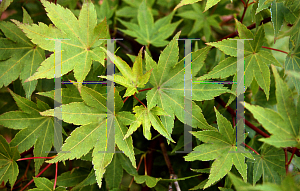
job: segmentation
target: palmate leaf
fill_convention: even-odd
[[[264,91],[267,99],[269,99],[270,83],[270,76],[269,65],[273,64],[277,66],[281,66],[279,62],[275,59],[271,52],[266,51],[261,49],[265,39],[265,34],[264,30],[263,25],[259,28],[254,36],[251,31],[238,21],[236,21],[240,39],[254,39],[252,40],[244,40],[244,56],[245,64],[244,68],[245,72],[245,88],[249,87],[253,80],[254,77],[258,84]],[[223,61],[210,72],[207,74],[198,78],[200,80],[212,78],[224,78],[235,74],[236,79],[236,70],[237,64],[236,58],[228,58]],[[235,57],[237,56],[237,41],[227,39],[220,42],[206,43],[219,49],[226,54]]]
[[[165,136],[170,141],[174,142],[175,141],[171,138],[170,134],[164,126],[161,121],[158,117],[160,115],[168,115],[167,113],[157,106],[150,109],[143,106],[137,106],[133,108],[133,112],[137,113],[136,114],[136,121],[131,124],[128,131],[125,136],[124,139],[125,139],[129,136],[135,131],[136,131],[138,127],[142,124],[143,126],[143,133],[146,139],[151,140],[151,134],[150,129],[151,125],[152,125],[154,129],[158,131],[161,135]]]
[[[137,56],[133,65],[133,68],[131,69],[128,64],[119,57],[116,57],[115,60],[114,64],[116,65],[123,76],[116,75],[110,76],[99,76],[101,77],[113,81],[122,85],[126,87],[127,89],[123,97],[127,97],[133,95],[138,92],[137,88],[143,88],[148,81],[152,70],[147,71],[144,75],[143,73],[142,62],[142,53],[143,47],[139,52],[138,56]],[[113,58],[113,54],[107,51],[108,55],[112,60]]]
[[[127,27],[129,29],[125,30],[119,29],[126,34],[136,38],[135,40],[141,44],[144,45],[148,45],[152,44],[153,46],[160,47],[164,46],[168,44],[168,41],[166,41],[166,38],[170,37],[173,33],[176,28],[180,23],[182,21],[178,21],[176,22],[171,24],[171,22],[174,12],[170,13],[169,15],[158,20],[154,23],[154,19],[152,14],[150,10],[147,8],[145,0],[143,0],[143,1],[139,7],[138,12],[138,25],[134,23],[131,23],[120,20],[121,24]]]
[[[10,92],[17,104],[21,111],[12,111],[4,113],[0,117],[0,124],[6,127],[13,129],[20,130],[15,136],[10,143],[10,146],[17,147],[19,152],[21,153],[29,149],[34,146],[33,153],[35,157],[46,157],[51,149],[53,144],[54,138],[54,122],[53,117],[42,116],[38,113],[51,108],[47,104],[37,99],[37,104],[14,93],[10,89]],[[37,175],[40,168],[44,161],[44,159],[35,159],[35,174]]]
[[[13,186],[19,173],[19,169],[17,164],[16,161],[17,160],[20,158],[20,155],[16,147],[10,147],[9,145],[3,136],[1,134],[0,139],[0,145],[1,143],[0,150],[0,180],[1,182],[4,181],[4,184],[9,180],[12,188]]]
[[[26,79],[34,74],[35,71],[40,65],[45,58],[45,52],[39,47],[32,43],[28,37],[14,24],[10,22],[0,21],[0,29],[4,34],[8,38],[0,38],[0,52],[1,50],[0,59],[0,87],[9,85],[13,81],[20,77],[27,98],[30,98],[32,93],[35,89],[37,84],[37,80],[29,82],[25,82]],[[23,9],[24,16],[23,17],[23,23],[32,23],[31,19],[27,12]]]
[[[216,159],[212,164],[208,181],[207,182],[204,187],[204,189],[210,186],[217,181],[224,177],[230,170],[231,170],[233,163],[240,174],[241,174],[245,182],[247,181],[247,166],[245,162],[245,157],[253,159],[253,157],[250,153],[238,151],[236,145],[236,126],[234,130],[229,121],[224,117],[215,109],[219,131],[218,132],[209,130],[197,132],[192,132],[193,135],[204,143],[194,148],[194,151],[190,153],[184,157],[186,161],[191,161],[198,160],[205,161],[212,160]]]
[[[184,5],[191,4],[201,1],[203,0],[181,0],[181,2],[176,6],[174,10],[178,9],[179,8]],[[210,8],[215,5],[222,0],[207,0],[205,8],[204,12],[205,11],[206,11]]]
[[[60,186],[55,188],[54,190],[53,186],[54,188],[54,184],[48,179],[43,177],[34,177],[34,182],[37,188],[30,189],[29,191],[64,191],[67,189],[64,187],[60,187]]]
[[[283,150],[281,149],[276,148],[270,145],[264,144],[263,144],[260,150],[261,150],[260,155],[254,155],[255,161],[254,160],[253,173],[253,179],[254,185],[261,177],[263,178],[263,182],[271,182],[275,183],[280,184],[282,175],[285,174],[285,170],[284,165],[285,167],[284,157],[285,155]]]
[[[220,17],[217,14],[209,15],[208,11],[203,13],[204,8],[199,4],[195,3],[197,4],[192,4],[193,10],[186,11],[178,13],[177,16],[179,16],[183,18],[195,20],[195,22],[192,29],[189,34],[190,35],[196,33],[202,29],[203,29],[203,31],[205,38],[206,41],[210,41],[211,33],[211,28],[212,26],[216,28],[221,29],[218,22],[216,18]]]
[[[88,153],[93,148],[92,156],[92,160],[98,185],[101,187],[101,181],[106,167],[111,163],[114,153],[106,153],[103,151],[107,151],[107,131],[108,127],[107,120],[106,95],[106,87],[102,87],[96,88],[96,90],[83,86],[81,90],[81,96],[84,102],[75,102],[62,105],[62,120],[68,123],[73,123],[77,125],[81,125],[80,127],[76,128],[66,140],[62,147],[62,151],[69,151],[65,153],[60,153],[53,159],[46,162],[53,163],[60,161],[71,160],[75,158],[80,158]],[[128,156],[133,166],[136,167],[136,165],[133,148],[132,137],[122,140],[128,129],[125,125],[132,123],[135,119],[134,115],[125,111],[119,112],[123,105],[123,102],[120,97],[118,91],[115,91],[115,106],[114,125],[115,133],[115,142],[120,150],[122,150],[126,156]],[[53,116],[53,109],[41,113],[42,115],[49,116]]]
[[[30,25],[14,21],[26,34],[30,38],[33,43],[37,44],[42,48],[49,51],[55,52],[55,39],[69,39],[67,40],[62,40],[61,43],[62,58],[61,63],[61,76],[72,70],[74,71],[74,75],[77,80],[81,82],[84,80],[91,68],[92,60],[98,61],[104,65],[104,61],[105,53],[101,50],[99,46],[104,44],[106,40],[98,40],[101,39],[108,39],[109,35],[106,20],[97,25],[97,16],[93,4],[89,2],[85,2],[83,5],[78,20],[70,10],[44,0],[41,1],[47,12],[47,15],[53,23],[54,25],[48,26],[42,23]],[[26,80],[27,81],[43,78],[51,79],[55,73],[55,55],[53,54],[44,61],[38,69],[36,73]]]
[[[300,148],[300,134],[299,130],[300,122],[298,119],[300,103],[299,99],[296,108],[293,98],[293,94],[286,84],[280,77],[275,66],[272,65],[272,69],[275,77],[276,87],[277,113],[270,109],[252,105],[245,103],[245,107],[249,110],[258,121],[268,132],[272,134],[270,138],[264,138],[258,139],[264,142],[274,146],[278,148],[283,147],[295,147]]]
[[[172,131],[175,114],[180,121],[184,122],[184,58],[178,63],[178,57],[179,51],[177,39],[180,33],[177,34],[161,54],[159,59],[158,64],[146,53],[145,54],[147,70],[153,69],[149,80],[153,88],[147,92],[147,104],[148,110],[156,106],[156,105],[164,110],[170,116],[161,116],[162,122],[170,134]],[[230,92],[230,90],[226,89],[220,84],[200,84],[192,83],[192,99],[198,101],[209,100],[223,93]],[[209,125],[202,114],[199,106],[192,102],[192,122],[187,122],[189,126],[205,129],[215,130],[215,128]],[[193,76],[195,76],[202,66],[207,54],[209,50],[209,46],[204,48],[192,53]]]
[[[290,70],[290,71],[299,73],[300,71],[300,47],[298,47],[298,48],[293,51],[292,51],[287,55],[286,60],[284,67],[286,71]],[[299,78],[298,78],[294,75],[295,76],[291,76],[292,81],[298,93],[299,95],[300,93],[300,82]],[[299,33],[300,35],[300,32]]]

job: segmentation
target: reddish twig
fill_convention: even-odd
[[[35,157],[23,158],[16,160],[19,161],[32,159],[52,159],[56,156],[51,156],[53,157]]]
[[[244,143],[243,143],[245,146],[254,152],[258,155],[260,155],[258,152],[248,145]]]
[[[52,165],[54,163],[52,163],[48,164],[37,176],[34,177],[38,177]],[[25,185],[26,186],[22,188],[21,191],[23,191],[35,180],[33,179]]]
[[[293,150],[290,160],[289,160],[287,165],[289,165],[291,162],[295,153],[297,149],[298,148],[294,147]]]
[[[248,0],[246,4],[243,0],[240,0],[243,2],[244,6],[244,8],[242,16],[240,22],[242,23],[246,12],[248,7],[247,4],[248,4]]]
[[[284,148],[285,158],[285,164],[286,174],[288,174],[288,159],[287,148]]]
[[[147,108],[144,103],[135,96],[135,95],[134,93],[134,98],[140,102],[145,108]]]
[[[151,90],[153,88],[147,88],[145,89],[139,90],[139,92],[148,91],[146,90]]]
[[[287,54],[288,54],[288,52],[281,50],[277,49],[264,46],[261,47],[267,49],[268,49],[280,52]]]
[[[142,155],[140,159],[139,163],[137,167],[137,173],[139,169],[143,158],[144,158],[145,155]],[[133,182],[134,178],[135,177],[133,177],[128,187],[130,188]]]
[[[246,5],[244,1],[242,0],[241,1],[243,4],[245,8],[246,6]]]
[[[236,31],[224,37],[217,41],[220,41],[224,39],[231,38],[238,36],[238,32],[236,29]],[[259,25],[270,22],[271,21],[271,17],[269,17],[264,19],[260,22],[260,23]],[[246,28],[250,30],[256,27],[256,23],[254,23],[250,25]]]
[[[56,186],[57,181],[57,177],[58,167],[58,162],[56,162],[56,166],[55,175],[55,179],[53,189],[54,191]]]

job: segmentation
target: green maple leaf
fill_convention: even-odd
[[[193,10],[186,11],[178,13],[177,16],[179,16],[188,19],[195,20],[194,24],[192,29],[188,35],[190,35],[198,32],[203,29],[203,31],[206,41],[208,41],[210,40],[211,32],[211,28],[209,27],[213,26],[219,29],[221,29],[217,20],[215,19],[219,17],[220,16],[215,14],[211,15],[210,16],[208,12],[203,13],[203,9],[201,5],[196,3],[197,4],[192,4]]]
[[[175,10],[185,5],[189,4],[193,4],[197,2],[198,2],[203,0],[181,0],[181,2],[176,6],[174,10]],[[217,3],[221,1],[222,0],[207,0],[205,8],[204,12],[205,11],[206,11],[213,6],[217,4]],[[232,3],[232,0],[231,1]]]
[[[5,138],[1,135],[0,138],[0,144],[1,142],[0,151],[0,179],[1,183],[3,180],[5,185],[8,180],[9,180],[12,188],[13,186],[19,173],[19,169],[17,164],[16,161],[17,160],[20,158],[20,155],[16,147],[10,147]]]
[[[133,65],[133,66],[132,70],[129,65],[119,57],[117,56],[114,63],[118,68],[123,76],[118,75],[108,76],[99,76],[101,77],[113,81],[122,85],[126,87],[127,89],[123,97],[125,97],[133,95],[138,92],[137,88],[143,88],[148,81],[152,70],[147,71],[144,75],[143,73],[142,62],[142,53],[143,47],[139,52],[138,56],[137,56]],[[107,51],[108,55],[112,60],[113,58],[113,54]]]
[[[123,32],[128,35],[136,38],[135,40],[141,44],[144,45],[148,45],[152,44],[153,46],[160,47],[167,45],[169,43],[165,39],[172,35],[176,28],[180,23],[182,21],[178,21],[174,23],[170,23],[172,19],[174,12],[173,12],[167,16],[162,18],[158,20],[154,23],[153,15],[152,15],[151,11],[147,8],[145,0],[143,0],[143,1],[139,7],[138,12],[138,25],[134,23],[124,22],[126,21],[119,20],[122,24],[128,28],[128,30],[125,30],[119,29]]]
[[[31,101],[16,94],[10,90],[9,90],[21,111],[12,111],[4,113],[0,117],[0,124],[6,127],[13,129],[20,130],[15,136],[10,143],[10,146],[16,146],[19,152],[21,153],[29,149],[34,145],[33,153],[35,157],[45,157],[49,154],[45,151],[50,151],[52,147],[54,139],[54,121],[53,117],[41,116],[39,112],[44,111],[51,108],[47,104],[37,99],[37,104]],[[45,159],[34,159],[35,163],[35,174],[37,175],[41,166]]]
[[[274,146],[278,148],[283,147],[295,147],[300,148],[300,134],[299,130],[300,122],[298,119],[300,108],[300,99],[298,99],[297,108],[295,105],[292,91],[288,87],[286,83],[281,79],[275,67],[276,66],[272,66],[274,77],[275,75],[276,89],[277,112],[270,109],[252,105],[245,103],[245,107],[249,110],[258,121],[268,132],[272,134],[270,138],[263,138],[259,139],[259,140]]]
[[[0,52],[1,50],[0,59],[0,87],[9,85],[13,81],[20,77],[27,98],[30,98],[32,93],[35,89],[37,84],[37,80],[29,82],[25,82],[26,79],[34,74],[35,70],[37,69],[45,58],[45,54],[43,50],[39,47],[32,43],[20,29],[14,24],[10,22],[0,21],[0,28],[6,37],[0,39]],[[27,12],[23,9],[24,14],[23,19],[23,23],[32,23],[31,19]]]
[[[249,153],[244,153],[241,151],[236,151],[236,127],[233,129],[230,122],[224,117],[215,109],[219,131],[218,132],[209,130],[197,132],[192,132],[193,135],[204,143],[194,148],[194,150],[186,156],[184,157],[186,161],[202,160],[201,161],[215,160],[212,164],[208,181],[207,182],[204,187],[204,189],[208,187],[225,176],[231,169],[233,164],[246,182],[247,180],[247,166],[245,162],[245,157],[253,159],[253,156]]]
[[[254,160],[253,173],[253,182],[256,183],[261,177],[263,178],[263,182],[273,182],[279,184],[281,181],[281,177],[279,177],[283,174],[285,174],[285,170],[284,165],[285,167],[284,157],[285,155],[283,150],[281,149],[276,148],[270,145],[264,144],[263,145],[260,149],[261,150],[260,155],[254,155],[255,161]]]
[[[295,191],[300,189],[300,187],[297,183],[294,177],[290,174],[287,175],[281,183],[281,185],[276,184],[267,182],[268,183],[261,184],[254,186],[251,185],[251,184],[243,182],[242,180],[232,173],[230,171],[228,174],[236,190],[243,191],[265,191],[269,190],[276,191],[286,191],[288,190]]]
[[[173,126],[175,114],[180,121],[184,122],[184,58],[178,63],[178,57],[179,51],[177,39],[180,33],[177,33],[176,35],[166,48],[162,52],[159,58],[158,64],[145,52],[147,70],[153,69],[149,80],[153,88],[147,92],[147,107],[150,109],[156,106],[156,105],[161,108],[171,116],[161,116],[163,124],[171,134]],[[209,100],[223,93],[230,92],[230,90],[226,89],[220,84],[206,84],[192,83],[192,99],[198,101]],[[198,127],[202,129],[216,129],[209,125],[202,114],[199,106],[192,101],[192,121],[186,121],[187,124],[193,127]],[[207,48],[200,49],[192,53],[193,76],[195,76],[202,66],[210,47],[205,47]]]
[[[42,177],[33,177],[34,181],[35,184],[37,188],[30,189],[29,191],[64,191],[67,189],[64,187],[56,187],[54,190],[53,186],[54,188],[54,183],[52,183],[49,179]]]
[[[105,20],[97,25],[97,15],[93,3],[87,2],[83,4],[78,20],[70,10],[44,0],[41,1],[47,12],[48,16],[54,25],[48,26],[42,23],[30,25],[21,23],[17,21],[14,21],[26,34],[30,38],[33,43],[37,44],[44,49],[53,52],[55,51],[55,43],[54,39],[69,39],[67,40],[62,40],[61,43],[62,58],[61,63],[61,76],[72,70],[74,71],[74,75],[77,80],[81,82],[84,80],[91,68],[92,60],[98,61],[104,65],[104,60],[105,56],[104,52],[100,49],[100,45],[104,44],[106,40],[98,40],[101,39],[108,39],[109,35],[106,22]],[[25,81],[30,81],[36,79],[45,78],[50,79],[54,77],[55,69],[55,55],[53,54],[45,60],[37,70],[37,72]]]
[[[60,161],[71,160],[75,158],[80,158],[88,153],[93,148],[92,157],[92,161],[94,168],[98,185],[101,187],[101,181],[106,167],[111,163],[114,153],[106,153],[103,151],[107,151],[107,133],[108,129],[107,120],[106,93],[106,87],[97,87],[94,89],[82,86],[81,92],[81,96],[84,102],[74,102],[62,105],[62,120],[68,123],[72,123],[76,125],[81,125],[80,127],[76,128],[66,140],[62,147],[62,151],[68,151],[65,153],[59,153],[54,159],[45,162],[52,163]],[[115,132],[115,142],[119,149],[123,151],[125,155],[129,157],[134,167],[136,167],[136,165],[133,148],[132,138],[129,137],[123,141],[124,136],[128,130],[126,126],[135,121],[134,115],[129,112],[123,111],[118,111],[123,107],[123,102],[117,90],[115,92],[115,105],[114,124]],[[40,114],[47,116],[53,116],[53,109],[42,112]]]
[[[151,125],[152,125],[154,129],[158,131],[161,135],[165,136],[170,141],[174,142],[175,141],[171,138],[170,134],[164,126],[158,116],[159,115],[169,115],[159,107],[154,107],[150,109],[143,106],[137,106],[133,108],[133,112],[137,113],[136,114],[136,121],[131,124],[128,131],[125,136],[124,139],[125,139],[129,136],[135,131],[136,131],[138,127],[142,124],[143,126],[143,133],[146,139],[151,140],[151,134],[150,129]]]
[[[245,64],[244,68],[245,84],[245,88],[249,87],[254,77],[257,82],[259,86],[263,89],[266,95],[267,99],[269,99],[270,83],[270,76],[269,65],[272,64],[282,67],[280,64],[269,51],[261,50],[261,48],[265,40],[265,34],[264,30],[263,25],[260,27],[254,36],[251,31],[238,21],[236,21],[240,39],[254,39],[252,40],[244,40],[244,58]],[[199,80],[202,80],[210,78],[223,78],[232,75],[236,78],[236,63],[237,63],[235,58],[227,58],[216,67],[212,71],[206,75],[200,77]],[[235,57],[237,56],[237,41],[227,39],[219,42],[206,43],[209,45],[214,46],[222,51],[226,54]],[[236,88],[236,83],[232,86]],[[230,68],[229,70],[226,68]]]
[[[293,51],[290,52],[286,58],[286,61],[284,67],[286,71],[290,70],[290,71],[299,73],[300,71],[300,47],[299,47]],[[299,78],[298,78],[295,76],[291,76],[292,81],[298,93],[299,95],[300,93],[300,85]]]

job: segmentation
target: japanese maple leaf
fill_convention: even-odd
[[[253,80],[254,77],[258,84],[264,91],[267,99],[269,99],[270,83],[270,76],[269,65],[273,64],[277,66],[281,66],[279,62],[275,59],[271,52],[264,50],[260,50],[265,40],[265,34],[264,30],[263,25],[259,28],[254,36],[250,30],[246,28],[246,26],[242,24],[238,21],[236,21],[239,35],[240,39],[254,39],[252,40],[244,40],[244,59],[245,63],[244,70],[245,88],[249,87]],[[209,45],[214,46],[232,57],[227,58],[221,62],[210,72],[206,75],[199,77],[198,80],[201,80],[215,78],[224,78],[234,74],[234,78],[236,81],[237,65],[237,61],[235,57],[237,56],[237,41],[227,39],[219,42],[207,43]],[[234,84],[232,89],[236,88],[237,84]]]
[[[155,130],[157,130],[160,134],[164,136],[171,141],[174,142],[174,141],[171,137],[169,132],[167,130],[163,125],[161,121],[158,117],[158,115],[168,115],[167,113],[157,106],[150,109],[143,106],[137,106],[133,108],[133,112],[136,113],[136,121],[131,124],[128,131],[125,136],[124,139],[125,139],[129,136],[135,131],[136,131],[138,127],[142,124],[143,126],[143,133],[146,139],[151,140],[151,134],[150,129],[151,125],[153,126]]]
[[[180,121],[184,122],[185,105],[184,102],[184,94],[185,88],[190,89],[191,87],[184,87],[184,74],[185,70],[184,63],[184,59],[178,62],[178,58],[179,52],[178,43],[179,31],[162,52],[159,58],[158,65],[145,51],[146,65],[147,70],[153,69],[149,81],[153,88],[147,92],[147,98],[146,96],[148,110],[156,106],[156,105],[164,110],[170,116],[160,116],[161,120],[170,134],[173,127],[175,115]],[[192,100],[200,101],[212,99],[223,93],[232,92],[220,84],[205,84],[193,83],[192,86]],[[209,125],[206,121],[199,106],[192,101],[191,100],[192,106],[192,121],[186,121],[187,124],[193,127],[198,127],[202,129],[216,129]],[[203,65],[207,54],[210,48],[207,47],[191,53],[193,59],[191,63],[193,67],[192,74],[194,77]],[[187,99],[191,97],[186,95]]]
[[[17,147],[19,152],[21,153],[29,149],[34,146],[33,153],[35,157],[45,157],[48,155],[47,151],[51,151],[54,139],[54,121],[53,117],[43,116],[38,113],[46,110],[51,108],[47,104],[37,99],[37,104],[25,98],[20,96],[9,90],[21,111],[11,111],[0,115],[0,124],[11,129],[20,130],[15,136],[10,143],[10,146]],[[40,168],[44,161],[44,159],[35,159],[35,174],[37,175]]]
[[[208,12],[204,12],[203,14],[203,10],[204,10],[200,4],[194,3],[196,4],[192,4],[193,10],[186,11],[178,13],[177,15],[183,18],[194,20],[195,20],[192,30],[189,33],[189,35],[191,35],[198,32],[203,29],[203,31],[205,38],[207,42],[210,40],[211,34],[211,26],[221,29],[217,20],[217,18],[220,16],[215,14],[211,15],[210,16]]]
[[[144,75],[143,73],[142,62],[142,52],[143,48],[141,48],[137,57],[136,58],[132,68],[132,70],[129,65],[119,57],[118,56],[114,57],[113,56],[111,52],[107,51],[109,57],[112,59],[114,58],[115,60],[114,64],[117,66],[123,76],[118,75],[108,76],[99,76],[101,77],[113,81],[122,85],[126,87],[127,89],[123,97],[131,96],[132,95],[138,92],[137,88],[143,88],[148,81],[152,70],[147,71]]]
[[[253,159],[253,156],[248,151],[244,152],[239,148],[241,147],[236,147],[236,127],[233,129],[230,122],[215,109],[217,120],[218,127],[219,131],[213,131],[209,130],[194,132],[192,132],[193,135],[204,143],[194,148],[194,150],[186,156],[184,157],[186,161],[190,161],[199,160],[203,161],[214,160],[211,167],[209,178],[204,187],[204,189],[210,186],[214,183],[222,178],[231,170],[233,164],[242,176],[245,182],[247,181],[247,165],[245,162],[245,157]]]
[[[56,5],[44,0],[40,0],[47,11],[47,15],[53,23],[53,25],[48,26],[42,23],[30,25],[14,21],[26,34],[30,38],[33,43],[38,44],[41,48],[55,53],[55,39],[66,39],[61,41],[61,51],[62,55],[61,66],[61,76],[72,70],[74,71],[74,75],[77,80],[82,82],[84,80],[91,68],[92,60],[99,61],[104,65],[104,59],[105,55],[99,46],[106,42],[98,39],[108,39],[109,35],[107,27],[106,20],[97,25],[97,15],[93,3],[87,1],[83,4],[78,20],[70,10],[64,8],[58,4]],[[54,77],[55,69],[55,54],[53,54],[45,60],[37,70],[37,72],[25,81],[30,81],[36,79],[45,78],[50,79]]]
[[[300,122],[299,118],[300,108],[300,98],[298,98],[297,108],[294,102],[293,96],[293,92],[289,89],[287,84],[281,79],[278,73],[276,68],[272,65],[273,72],[275,79],[276,84],[276,88],[277,112],[273,110],[267,108],[263,108],[259,106],[249,105],[251,104],[246,103],[245,106],[253,115],[255,119],[257,119],[268,132],[272,134],[269,138],[264,138],[258,139],[264,142],[274,146],[278,148],[283,147],[295,147],[300,148]]]
[[[280,148],[276,148],[272,146],[267,144],[263,144],[259,150],[261,151],[259,155],[254,155],[255,160],[254,161],[250,160],[248,160],[254,163],[253,170],[253,179],[254,185],[261,177],[263,178],[263,182],[271,182],[275,183],[280,184],[281,180],[281,175],[285,174],[285,162],[284,160],[285,156],[284,151]]]
[[[106,87],[97,86],[94,90],[83,85],[80,94],[84,102],[73,102],[68,104],[64,104],[61,106],[62,110],[62,120],[68,123],[72,123],[76,125],[81,125],[80,127],[76,128],[62,146],[62,151],[67,151],[59,153],[54,159],[45,162],[53,163],[60,161],[71,160],[75,158],[80,158],[88,153],[93,148],[92,157],[92,164],[93,162],[96,177],[99,187],[101,187],[101,181],[106,168],[111,162],[114,154],[106,152],[108,148],[107,132],[109,134],[113,132],[107,130],[114,128],[115,132],[115,142],[119,149],[123,151],[126,156],[128,156],[134,167],[136,167],[136,165],[133,148],[132,138],[129,137],[123,141],[124,136],[128,130],[125,125],[128,125],[135,121],[134,115],[129,112],[123,111],[119,111],[123,106],[123,102],[117,90],[115,92],[115,113],[111,116],[114,120],[114,127],[112,123],[108,123],[106,101]],[[41,113],[42,115],[49,116],[53,116],[54,109],[50,109]]]
[[[29,82],[25,82],[26,79],[34,74],[35,71],[40,65],[45,58],[45,52],[39,47],[32,43],[28,37],[14,24],[10,22],[0,21],[0,29],[4,34],[7,38],[0,38],[0,52],[1,50],[0,59],[0,88],[3,86],[8,86],[11,82],[15,80],[19,77],[20,79],[27,98],[30,98],[32,93],[35,89],[37,84],[37,80]],[[24,14],[23,18],[23,22],[31,24],[32,20],[31,19],[27,12],[23,9]]]
[[[19,173],[19,169],[17,164],[16,161],[17,160],[20,158],[20,155],[16,147],[10,147],[5,138],[1,135],[0,136],[0,180],[1,182],[4,181],[4,184],[9,180],[12,188],[13,186]]]
[[[154,19],[152,14],[150,10],[147,8],[146,1],[144,0],[143,1],[140,5],[138,11],[138,25],[134,23],[124,22],[126,21],[118,20],[129,29],[125,30],[119,29],[124,33],[136,38],[136,41],[143,45],[148,45],[152,44],[154,46],[159,47],[166,46],[168,43],[167,38],[172,35],[177,26],[179,25],[181,21],[178,21],[174,23],[170,23],[172,19],[174,12],[173,12],[167,16],[160,19],[158,19],[154,24]]]

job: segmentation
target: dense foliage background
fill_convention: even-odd
[[[98,1],[62,0],[1,0],[0,5],[0,132],[0,190],[157,190],[219,190],[223,191],[238,190],[300,190],[300,151],[300,96],[300,0],[202,0],[102,0]],[[243,145],[248,152],[236,152],[236,109],[237,105],[236,98],[237,83],[209,83],[213,81],[237,81],[237,42],[231,39],[253,39],[245,41],[244,59],[245,111],[245,141]],[[193,127],[192,138],[193,151],[189,153],[177,153],[184,149],[184,127],[185,115],[184,94],[185,70],[184,60],[185,42],[177,39],[199,39],[192,42],[192,119],[188,124]],[[55,43],[54,39],[69,39],[61,41],[62,107],[62,153],[53,153],[55,137],[54,133],[55,65]],[[113,116],[107,116],[106,83],[84,83],[98,81],[115,80],[114,97],[115,107]],[[106,76],[107,56],[112,59],[112,54],[106,50],[107,44],[104,39],[122,39],[115,41],[115,76]],[[115,150],[120,153],[97,152],[107,150],[107,127],[115,129]],[[114,119],[114,125],[107,123]]]

